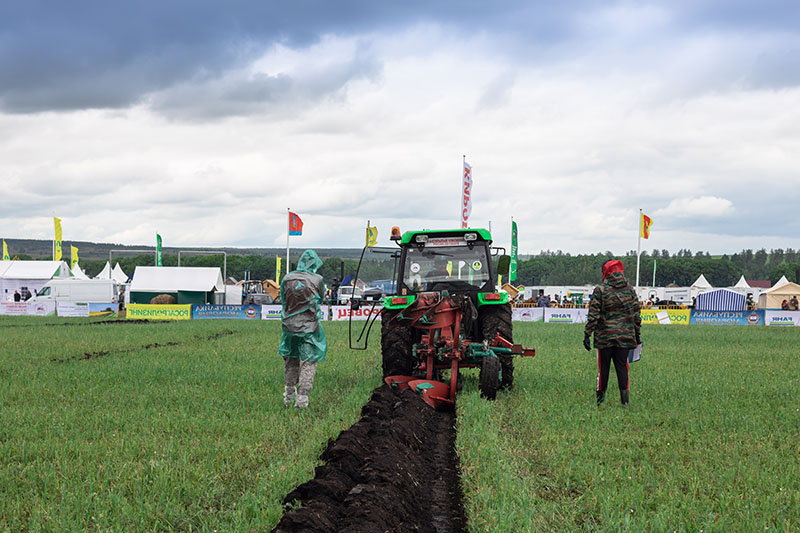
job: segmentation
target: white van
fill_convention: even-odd
[[[114,280],[98,280],[92,279],[88,280],[72,279],[53,279],[45,284],[29,302],[43,302],[47,301],[85,303],[116,303],[118,298],[118,286]]]
[[[362,298],[362,289],[357,287],[349,286],[340,286],[337,292],[337,299],[340,304],[348,304],[355,294],[355,298]]]

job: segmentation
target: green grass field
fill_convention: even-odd
[[[2,317],[0,321],[0,530],[269,530],[279,521],[282,496],[310,477],[325,444],[358,419],[360,409],[380,381],[379,341],[374,331],[369,352],[349,351],[346,323],[328,323],[329,360],[320,366],[309,410],[299,412],[282,407],[282,362],[276,354],[280,325],[275,322],[213,321],[88,326],[86,319]],[[786,328],[686,326],[644,328],[644,360],[631,366],[631,406],[620,407],[613,374],[607,403],[598,410],[594,405],[596,358],[581,347],[581,326],[515,323],[515,341],[537,347],[538,357],[517,361],[516,389],[491,403],[478,398],[476,378],[469,373],[458,403],[458,442],[469,523],[471,531],[610,530],[797,530],[800,526],[800,374],[798,331]]]

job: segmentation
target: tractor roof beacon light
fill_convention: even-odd
[[[399,227],[395,226],[396,227],[392,227],[390,239],[394,241],[398,241],[401,240],[402,236]]]

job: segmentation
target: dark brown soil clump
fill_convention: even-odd
[[[455,432],[455,415],[451,412],[437,412],[422,402],[417,394],[409,390],[397,392],[384,385],[375,390],[371,399],[362,409],[362,418],[328,445],[320,457],[325,464],[316,468],[314,479],[301,485],[287,495],[284,501],[287,510],[274,532],[331,532],[344,531],[373,532],[426,532],[437,533],[466,531],[465,515],[462,507],[458,463],[454,448]],[[299,508],[288,509],[299,502]]]

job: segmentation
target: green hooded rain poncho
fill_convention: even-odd
[[[300,257],[297,269],[288,274],[281,283],[280,288],[282,307],[282,335],[278,353],[284,357],[294,357],[306,362],[318,362],[325,361],[327,346],[326,337],[318,316],[321,302],[325,293],[323,278],[316,273],[323,264],[314,250],[306,250]]]

